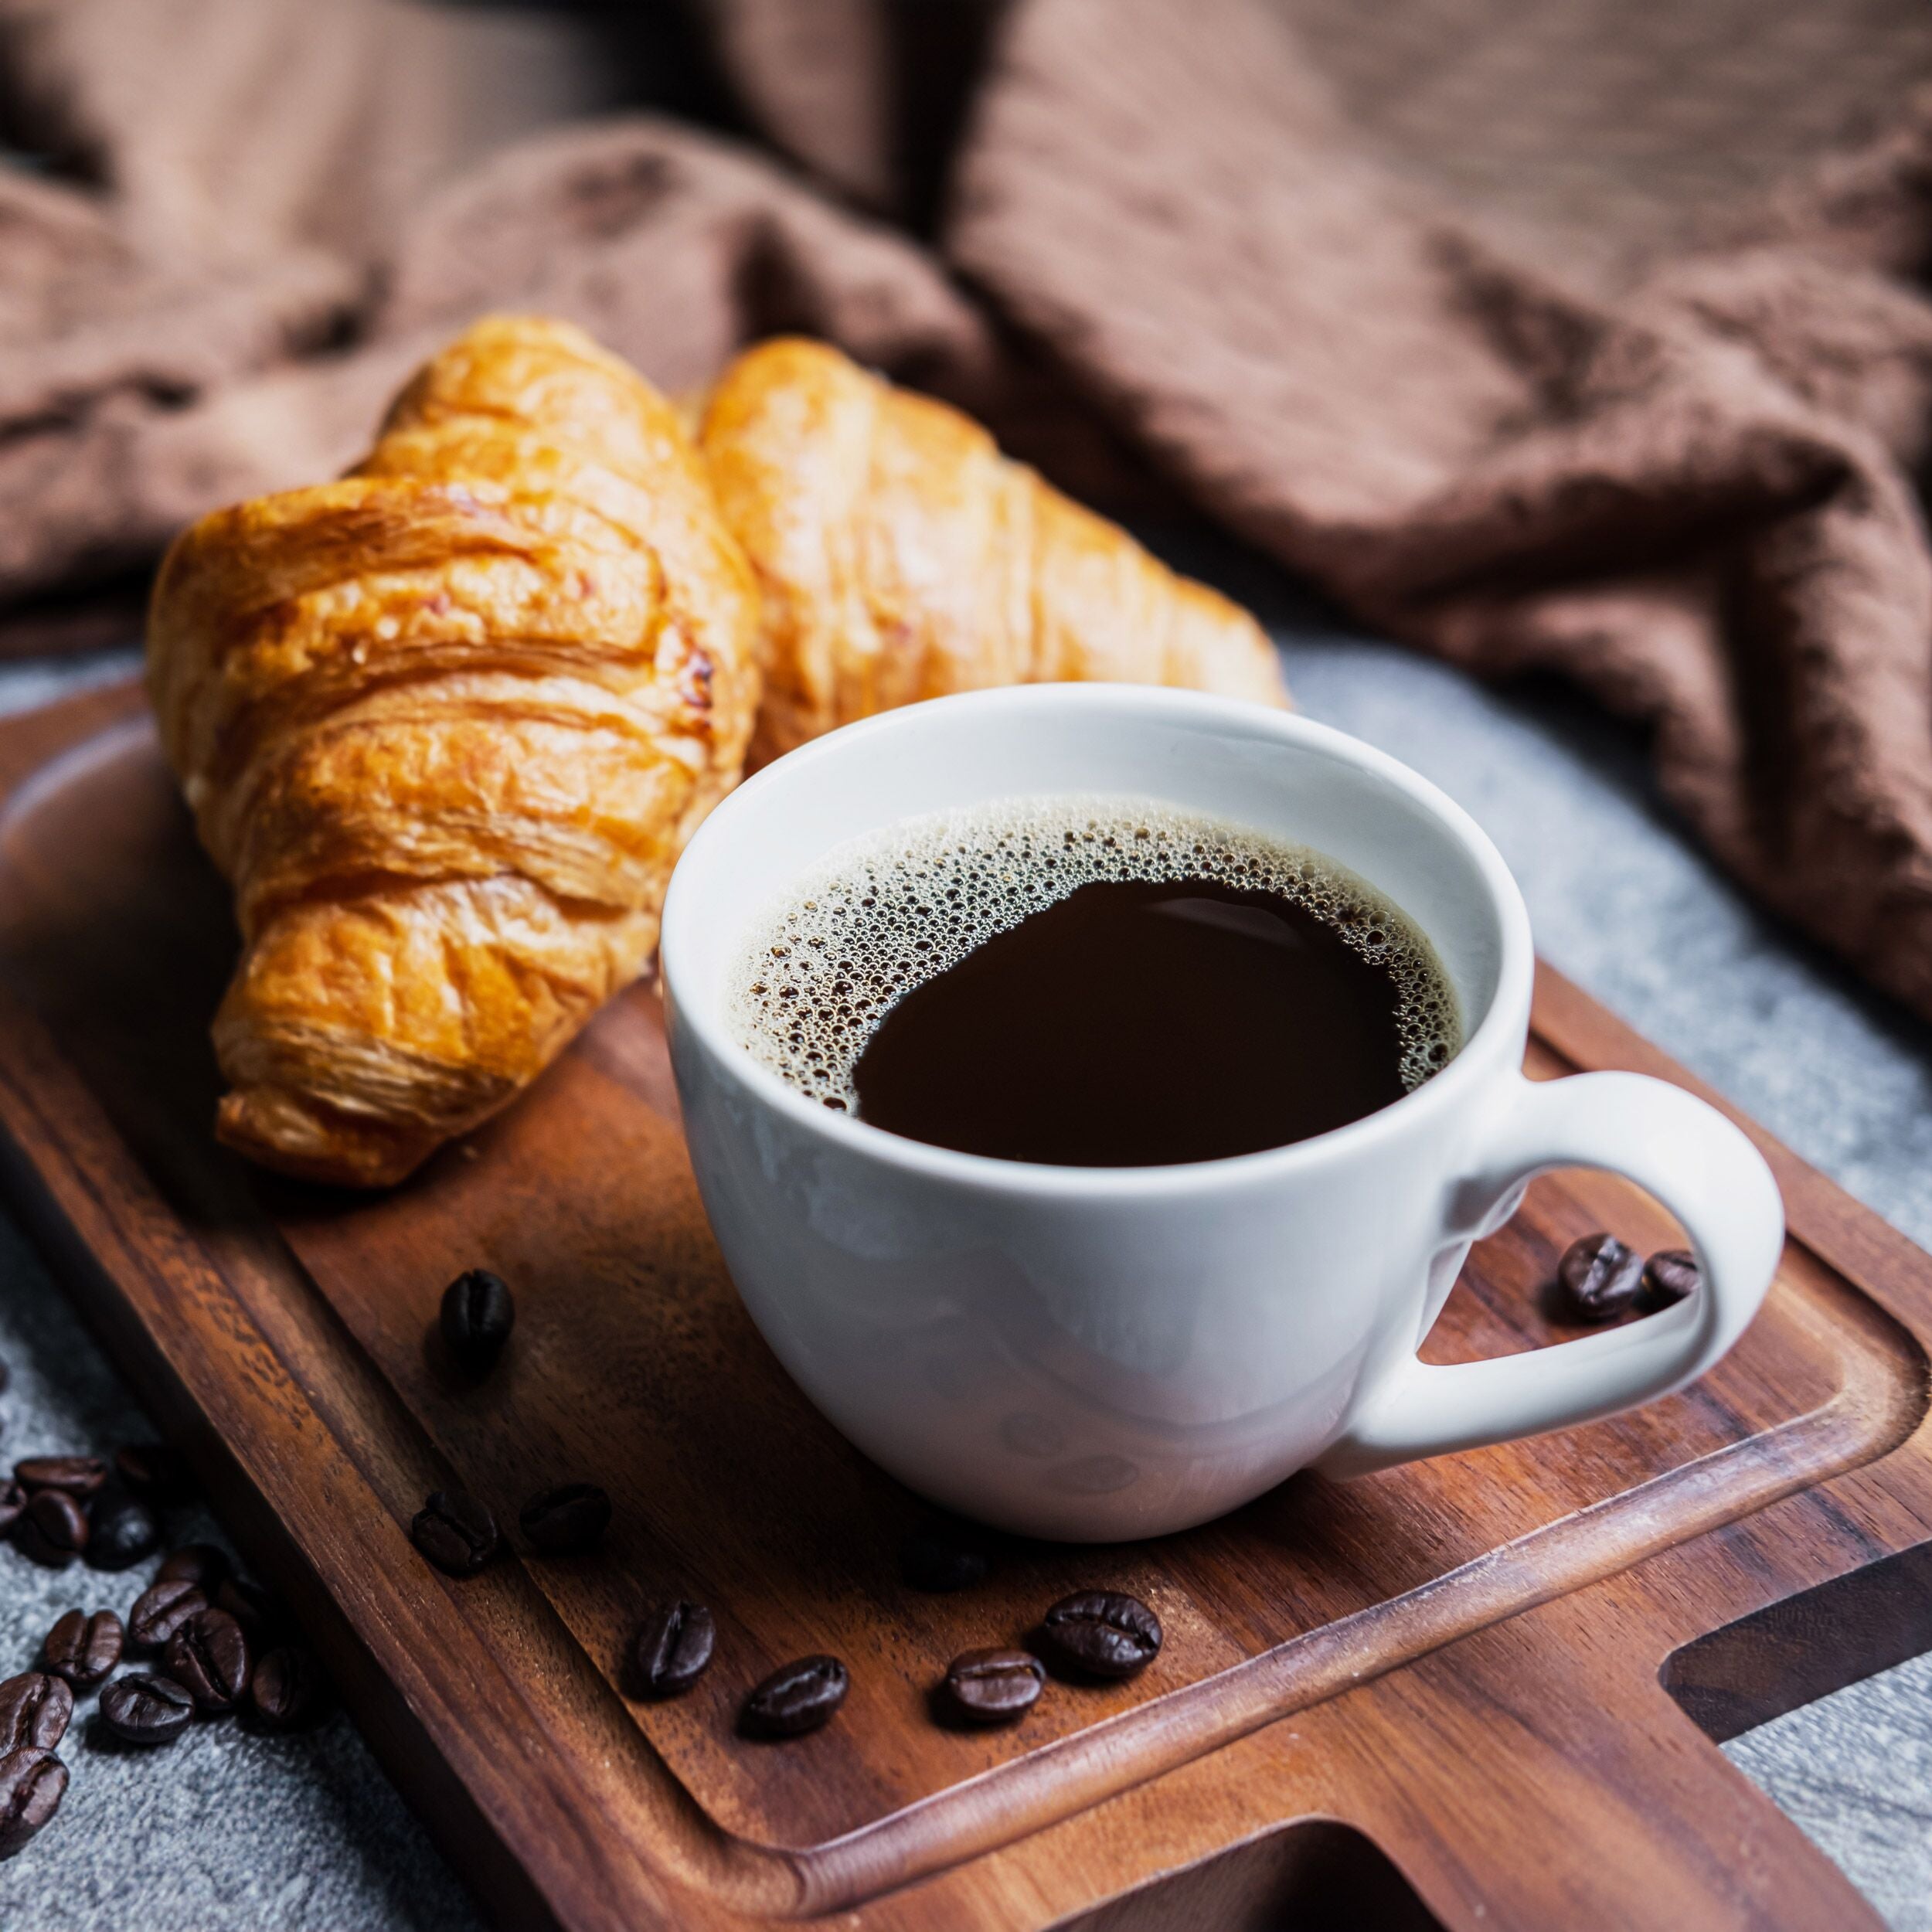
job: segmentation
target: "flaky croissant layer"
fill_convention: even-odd
[[[1279,706],[1287,702],[1273,646],[1251,615],[1209,588],[1176,575],[1114,524],[1071,502],[1025,466],[1003,457],[987,430],[954,408],[881,380],[825,343],[777,338],[740,354],[710,393],[698,437],[725,518],[757,570],[763,595],[760,648],[766,685],[751,756],[757,764],[840,724],[912,701],[992,685],[1046,681],[1118,681],[1189,686]]]
[[[838,724],[915,699],[1002,683],[1057,679],[1152,681],[1284,702],[1272,650],[1252,617],[1155,561],[1122,532],[1057,494],[955,410],[895,389],[822,344],[783,339],[747,351],[712,392],[696,451],[664,397],[568,325],[501,317],[479,322],[429,362],[397,399],[369,456],[343,480],[221,510],[185,531],[163,562],[150,617],[148,677],[162,736],[207,849],[233,885],[243,952],[216,1020],[221,1139],[268,1166],[335,1183],[386,1185],[512,1100],[649,957],[668,873],[690,832],[743,769],[764,680],[755,755],[767,758]]]
[[[430,362],[400,396],[369,457],[343,481],[247,503],[201,519],[175,543],[158,577],[149,628],[149,682],[162,737],[209,852],[234,884],[244,953],[214,1026],[218,1058],[231,1087],[218,1114],[220,1138],[267,1165],[335,1182],[385,1185],[512,1099],[649,957],[669,869],[696,823],[739,775],[756,706],[756,587],[673,410],[641,377],[566,324],[495,318],[480,322]]]

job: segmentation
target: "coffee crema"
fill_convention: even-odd
[[[1053,796],[912,819],[840,849],[755,931],[731,990],[734,1031],[753,1055],[807,1097],[916,1140],[998,1158],[1085,1167],[1172,1165],[1260,1151],[1342,1126],[1396,1100],[1444,1066],[1461,1043],[1455,995],[1428,940],[1387,897],[1323,854],[1215,819],[1128,798]]]

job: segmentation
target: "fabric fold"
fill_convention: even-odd
[[[86,589],[148,562],[179,526],[216,504],[331,474],[359,449],[400,372],[484,310],[543,308],[580,324],[671,390],[696,392],[744,342],[781,331],[821,335],[893,378],[971,409],[1077,495],[1165,487],[1315,582],[1361,622],[1491,677],[1553,672],[1648,730],[1662,794],[1746,886],[1921,1014],[1932,1018],[1932,567],[1920,492],[1932,430],[1932,20],[1917,0],[1821,9],[1801,0],[1696,0],[1665,9],[1591,0],[1527,10],[1506,0],[704,0],[693,42],[736,99],[729,135],[613,104],[704,98],[674,35],[601,40],[597,15],[435,9],[400,0],[0,0],[0,132],[39,172],[0,168],[0,641],[9,604]]]

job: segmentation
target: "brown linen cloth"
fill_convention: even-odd
[[[1036,0],[1011,21],[958,185],[951,250],[1015,318],[1056,345],[1122,421],[1226,521],[1323,583],[1366,621],[1490,674],[1545,665],[1567,673],[1620,713],[1652,720],[1664,791],[1747,883],[1920,1012],[1932,1015],[1932,566],[1911,478],[1932,426],[1932,308],[1905,284],[1932,243],[1932,104],[1900,86],[1932,70],[1932,11],[1743,5],[1411,5],[1407,72],[1342,0],[1267,9],[1243,0]],[[1822,158],[1832,135],[1888,111],[1895,129],[1855,158]],[[1790,108],[1809,117],[1768,134],[1762,123]]]
[[[1654,727],[1662,787],[1725,862],[1770,903],[1932,1016],[1932,563],[1913,485],[1932,429],[1932,309],[1916,284],[1932,249],[1932,9],[1899,0],[716,0],[702,12],[743,115],[825,186],[825,196],[749,150],[658,119],[549,126],[616,93],[585,22],[444,12],[386,0],[0,0],[6,124],[53,164],[42,178],[0,173],[0,598],[68,587],[147,558],[181,520],[213,502],[326,473],[362,444],[383,396],[426,343],[485,306],[540,306],[572,315],[674,389],[702,383],[737,342],[779,327],[822,332],[890,372],[975,406],[1078,488],[1103,480],[1107,446],[1083,408],[1212,512],[1318,581],[1366,621],[1488,673],[1551,667]],[[837,203],[844,200],[931,230],[931,251]]]
[[[907,377],[949,372],[968,389],[988,357],[987,325],[920,250],[848,216],[766,162],[702,133],[641,117],[551,128],[598,90],[591,45],[568,24],[352,0],[0,0],[0,77],[22,134],[81,180],[0,170],[0,603],[148,561],[180,524],[216,504],[330,474],[366,447],[383,401],[430,345],[487,308],[520,306],[568,315],[673,389],[702,383],[743,340],[779,328],[812,328]],[[492,153],[502,136],[543,129]]]

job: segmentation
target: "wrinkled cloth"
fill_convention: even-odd
[[[578,321],[672,390],[697,389],[744,340],[802,328],[987,416],[1008,444],[1088,495],[1163,481],[1318,583],[1357,619],[1489,675],[1555,671],[1649,727],[1663,794],[1747,886],[1920,1012],[1932,1017],[1932,563],[1917,485],[1932,432],[1932,15],[1918,0],[1579,0],[1531,6],[1507,0],[709,0],[691,43],[727,83],[737,138],[607,109],[638,87],[598,53],[597,18],[444,10],[382,0],[0,0],[6,139],[45,158],[40,172],[0,170],[0,600],[67,592],[146,562],[181,522],[217,502],[328,474],[360,447],[386,393],[427,346],[485,308],[541,308]]]
[[[1893,97],[1894,128],[1857,157],[1816,156],[1809,182],[1774,171],[1755,209],[1738,182],[1642,181],[1634,168],[1532,180],[1590,124],[1580,107],[1539,130],[1527,117],[1550,112],[1533,65],[1508,77],[1523,98],[1468,99],[1471,146],[1497,140],[1488,187],[1478,155],[1463,185],[1369,138],[1282,18],[1241,0],[1040,0],[1014,19],[959,182],[951,251],[1018,320],[1058,345],[1117,417],[1219,516],[1325,585],[1359,618],[1491,675],[1542,668],[1566,674],[1617,712],[1651,723],[1660,786],[1723,861],[1759,894],[1922,1013],[1932,1015],[1932,558],[1911,479],[1932,424],[1932,308],[1907,281],[1932,241],[1932,100]],[[1572,5],[1564,56],[1602,63],[1634,117],[1700,105],[1724,62],[1644,93],[1639,9],[1603,7],[1593,38]],[[1932,62],[1931,17],[1894,29],[1888,86]],[[1778,8],[1680,7],[1673,18],[1729,13],[1739,42],[1777,27]],[[1538,22],[1508,15],[1505,47]],[[1709,117],[1679,136],[1694,158]],[[1869,79],[1854,105],[1886,106]]]
[[[968,392],[990,355],[988,325],[920,249],[852,218],[766,160],[701,132],[643,117],[571,123],[570,112],[595,86],[562,32],[505,36],[503,19],[356,0],[0,0],[8,94],[29,104],[22,136],[55,158],[80,155],[100,185],[0,170],[0,602],[149,561],[181,524],[215,505],[328,476],[360,451],[389,393],[430,349],[487,308],[542,309],[577,321],[673,392],[704,383],[740,342],[781,328],[820,332],[907,379],[946,375]]]

